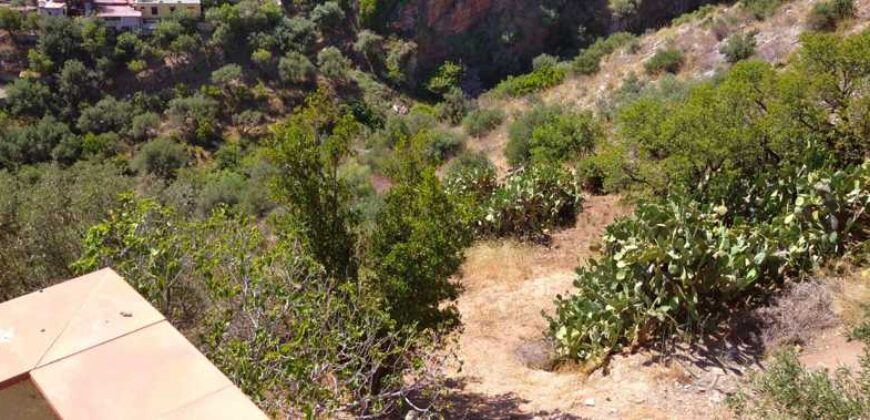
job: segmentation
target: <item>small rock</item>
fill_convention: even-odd
[[[584,400],[584,405],[589,406],[587,407],[592,407],[596,405],[595,399],[593,398],[588,398]]]
[[[120,315],[124,317],[132,317],[133,315],[132,313],[123,311],[119,313],[121,314]]]

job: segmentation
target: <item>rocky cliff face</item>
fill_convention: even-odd
[[[391,15],[390,29],[414,40],[418,44],[420,71],[426,72],[447,59],[461,61],[487,85],[504,76],[527,70],[533,57],[545,52],[570,56],[595,37],[622,30],[637,32],[663,24],[673,17],[695,8],[712,0],[641,0],[634,14],[624,17],[615,16],[608,7],[607,0],[407,0],[398,4]]]

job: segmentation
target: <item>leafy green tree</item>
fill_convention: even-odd
[[[3,30],[9,33],[13,42],[17,42],[17,37],[18,33],[23,27],[23,21],[19,12],[7,7],[0,8],[0,30]]]
[[[569,159],[577,159],[590,154],[595,146],[604,136],[603,130],[592,114],[587,112],[572,112],[558,106],[542,106],[535,107],[532,111],[518,117],[509,127],[509,139],[505,152],[509,162],[513,165],[520,165],[530,162],[562,162]]]
[[[130,126],[133,112],[133,108],[128,101],[120,101],[111,96],[106,96],[94,105],[84,109],[78,119],[77,128],[82,132],[90,132],[98,134],[107,132],[126,133]]]
[[[189,156],[183,145],[168,139],[162,138],[157,138],[143,145],[141,149],[130,163],[131,168],[141,174],[152,174],[166,178],[172,177],[178,169],[185,165],[189,161]]]
[[[57,92],[59,97],[64,104],[64,114],[71,116],[76,116],[81,108],[99,97],[98,80],[96,74],[85,66],[81,61],[75,60],[70,60],[65,62],[59,76]]]
[[[418,182],[400,184],[392,189],[386,196],[383,209],[377,217],[378,225],[373,235],[370,258],[378,288],[383,291],[392,318],[402,325],[415,325],[419,328],[429,328],[458,322],[458,315],[455,306],[443,304],[458,297],[458,286],[449,280],[463,260],[463,251],[470,243],[470,232],[449,197],[444,191],[433,170],[429,169],[422,174]]]
[[[81,29],[75,21],[67,17],[63,16],[61,17],[43,17],[40,21],[37,48],[48,60],[56,65],[62,65],[71,60],[81,60],[85,55],[82,45]]]
[[[38,118],[50,113],[53,111],[53,96],[48,86],[36,80],[25,78],[19,78],[6,88],[7,100],[7,108],[12,115],[33,117]]]
[[[0,140],[0,165],[9,167],[17,165],[44,162],[50,160],[55,154],[63,160],[68,160],[71,154],[76,155],[76,146],[80,141],[79,137],[72,133],[67,125],[50,116],[46,116],[34,124],[8,130]]]
[[[285,220],[306,239],[306,248],[311,250],[311,254],[331,275],[352,276],[356,272],[355,237],[353,231],[354,215],[350,212],[348,190],[338,176],[338,169],[343,158],[350,152],[351,142],[359,129],[358,124],[348,110],[342,108],[327,92],[321,90],[307,97],[305,106],[297,110],[291,119],[276,129],[269,153],[271,161],[278,170],[274,183],[274,192],[279,201],[287,203],[288,213]]]
[[[334,31],[340,27],[345,18],[345,13],[337,1],[327,1],[317,5],[311,12],[310,15],[311,20],[317,24],[323,32],[329,32]]]

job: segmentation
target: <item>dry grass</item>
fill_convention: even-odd
[[[865,319],[867,307],[870,303],[870,267],[858,267],[846,262],[841,261],[832,268],[833,273],[828,274],[833,287],[833,310],[842,321],[846,327],[854,327]]]

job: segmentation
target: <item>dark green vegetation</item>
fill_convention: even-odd
[[[787,68],[779,72],[764,62],[740,61],[719,80],[701,83],[675,98],[659,94],[639,94],[618,109],[613,143],[597,148],[595,170],[611,189],[622,189],[640,197],[635,214],[608,227],[603,243],[603,256],[578,269],[576,295],[557,299],[557,312],[549,321],[559,350],[565,357],[596,362],[622,347],[643,345],[654,339],[709,330],[734,311],[759,304],[781,287],[785,278],[800,279],[825,260],[866,239],[870,206],[870,167],[865,160],[870,149],[866,90],[870,83],[870,31],[844,38],[813,33],[802,38],[802,48]]]
[[[815,3],[808,18],[808,25],[812,28],[816,30],[830,31],[835,29],[840,21],[854,16],[856,11],[854,0],[829,0]]]

